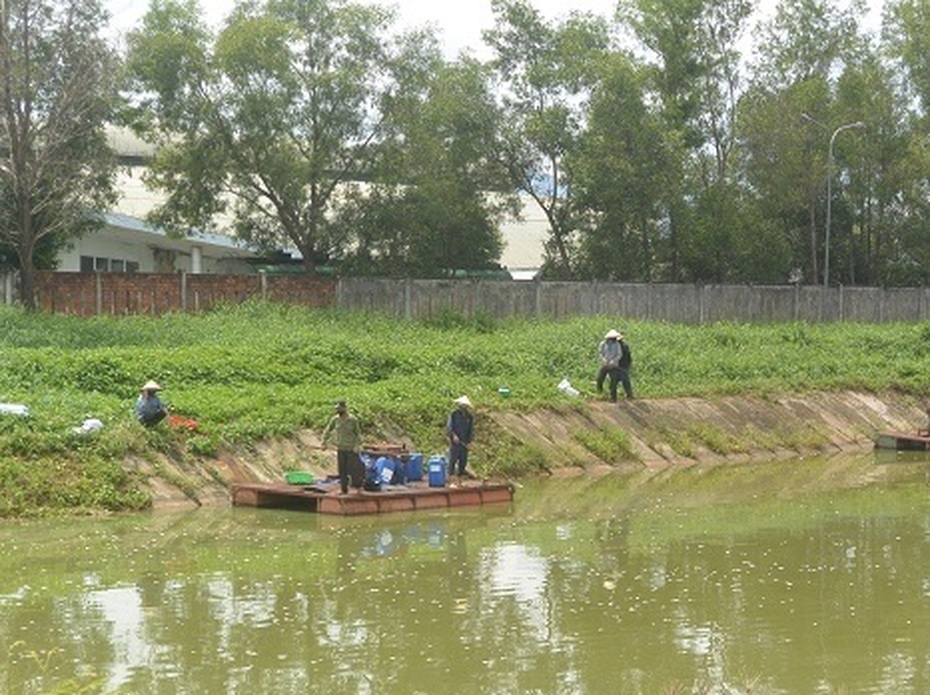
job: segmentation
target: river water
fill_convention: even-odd
[[[0,693],[930,693],[930,463],[920,460],[877,461],[872,455],[683,469],[545,481],[521,486],[512,505],[352,519],[244,508],[59,521],[3,522],[0,532]]]

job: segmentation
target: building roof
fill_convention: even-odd
[[[241,257],[253,257],[258,255],[256,250],[230,237],[224,235],[192,230],[184,237],[171,237],[163,230],[153,226],[138,218],[123,214],[110,212],[102,215],[110,234],[125,241],[138,243],[141,237],[148,236],[154,243],[157,239],[158,247],[179,251],[189,251],[192,246],[199,246],[213,255],[219,255]]]

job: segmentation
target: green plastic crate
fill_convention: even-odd
[[[314,483],[314,476],[311,472],[305,471],[289,471],[284,474],[285,479],[288,484],[299,485],[308,485]]]

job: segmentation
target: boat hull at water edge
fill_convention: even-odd
[[[881,432],[876,435],[875,442],[875,448],[880,449],[887,449],[903,451],[926,451],[930,450],[930,436],[926,436],[921,434],[897,432]]]

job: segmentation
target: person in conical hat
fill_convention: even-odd
[[[631,353],[622,333],[614,329],[610,329],[605,335],[598,347],[598,355],[600,362],[600,367],[596,380],[596,386],[598,393],[602,393],[604,380],[609,377],[609,390],[611,403],[617,401],[617,385],[622,383],[627,400],[633,398],[633,394],[630,376],[630,369],[632,362]]]
[[[140,393],[135,405],[134,410],[135,415],[139,422],[146,426],[150,427],[156,425],[164,419],[167,415],[167,408],[158,396],[158,392],[162,390],[161,386],[153,380],[148,380],[140,389]]]
[[[460,481],[463,476],[467,475],[467,467],[469,448],[472,443],[474,434],[474,418],[471,410],[472,404],[467,396],[463,395],[454,400],[456,407],[449,416],[447,420],[446,429],[450,444],[449,459],[449,477],[457,476]]]

